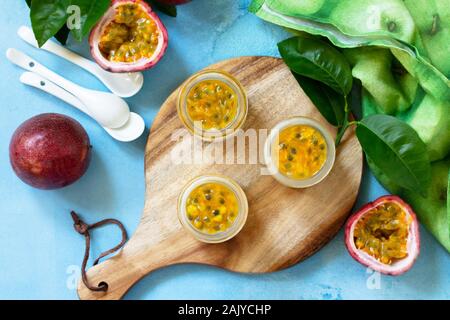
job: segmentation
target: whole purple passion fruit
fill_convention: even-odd
[[[20,179],[31,186],[41,189],[55,189],[64,187],[77,181],[87,171],[91,157],[91,149],[89,137],[84,129],[78,122],[71,118],[60,114],[49,113],[36,116],[26,121],[18,127],[12,137],[9,149],[10,161],[14,171]]]

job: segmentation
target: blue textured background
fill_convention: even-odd
[[[124,222],[131,235],[140,220],[144,198],[143,152],[147,134],[136,142],[125,144],[114,141],[92,120],[56,99],[19,83],[18,79],[22,71],[2,59],[0,65],[0,73],[3,78],[0,82],[0,220],[0,299],[77,299],[75,285],[84,248],[84,239],[73,231],[69,213],[72,209],[80,212],[87,221],[92,222],[108,217],[117,218]],[[266,275],[245,275],[228,272],[209,267],[188,265],[168,267],[149,275],[130,291],[126,298],[131,299],[360,299],[384,299],[417,298],[450,299],[450,255],[422,228],[422,252],[413,269],[405,275],[397,277],[381,276],[378,290],[367,284],[377,279],[348,255],[344,246],[342,232],[316,255],[290,269]],[[277,55],[276,43],[288,36],[281,28],[267,24],[247,12],[248,0],[195,0],[190,4],[180,7],[177,19],[161,16],[169,31],[170,43],[167,54],[157,67],[145,73],[145,86],[141,93],[129,100],[133,110],[144,116],[148,128],[164,99],[190,74],[218,60],[245,55]],[[45,112],[64,113],[80,121],[89,134],[94,148],[92,164],[86,175],[77,183],[65,189],[51,192],[32,189],[18,180],[9,166],[8,147],[10,137],[18,125],[30,117]],[[95,78],[70,64],[49,54],[32,49],[15,35],[19,25],[29,24],[25,0],[3,0],[0,5],[2,16],[0,39],[0,53],[11,47],[23,50],[54,70],[58,70],[68,78],[93,89],[105,89]],[[93,256],[120,240],[115,228],[108,228],[94,232]],[[386,193],[366,171],[357,206]],[[87,45],[71,42],[70,47],[88,57]]]

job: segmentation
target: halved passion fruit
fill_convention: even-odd
[[[417,218],[411,207],[397,196],[384,196],[368,204],[350,218],[346,224],[345,237],[346,246],[351,256],[360,263],[381,273],[391,275],[399,275],[409,270],[419,254],[420,248],[420,239]]]
[[[107,71],[114,72],[136,72],[145,70],[154,66],[162,57],[167,49],[168,41],[168,37],[166,28],[158,17],[152,10],[148,4],[141,0],[113,0],[111,6],[104,16],[92,31],[90,37],[91,54],[98,64]]]

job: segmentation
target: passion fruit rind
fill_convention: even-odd
[[[147,3],[141,0],[113,0],[110,7],[102,18],[92,30],[89,39],[91,55],[100,66],[107,71],[116,73],[137,72],[143,71],[151,68],[159,62],[166,52],[168,44],[168,36],[167,29],[157,15]],[[148,14],[149,18],[153,20],[156,25],[159,32],[158,44],[154,52],[150,58],[143,58],[135,62],[118,62],[108,60],[102,53],[99,47],[99,43],[105,29],[116,17],[116,9],[121,5],[139,5],[141,9]]]
[[[356,213],[350,217],[346,224],[345,231],[345,244],[350,254],[355,260],[368,267],[383,274],[395,276],[402,274],[409,270],[412,266],[420,253],[420,241],[419,226],[417,218],[414,212],[410,206],[397,196],[391,195],[387,196],[383,196],[374,201],[367,204]],[[391,264],[384,264],[366,252],[357,248],[354,239],[354,230],[357,223],[365,214],[385,203],[393,203],[398,205],[411,219],[407,241],[407,248],[408,254],[405,258],[396,261]]]

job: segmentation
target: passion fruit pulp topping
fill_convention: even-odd
[[[310,178],[320,171],[324,165],[327,157],[327,147],[325,139],[321,133],[313,127],[306,125],[295,125],[281,130],[279,137],[279,143],[276,149],[278,154],[278,170],[284,175],[291,178],[300,180]]]
[[[198,121],[202,123],[202,128],[205,130],[215,129],[220,130],[226,128],[236,117],[238,106],[237,96],[233,89],[224,82],[219,80],[204,80],[195,85],[188,93],[187,102],[187,112],[192,121]]]
[[[103,56],[110,61],[115,62],[120,62],[129,63],[136,62],[144,58],[150,59],[157,49],[159,38],[159,31],[155,22],[138,4],[128,3],[118,6],[115,10],[115,14],[114,18],[105,28],[101,36],[99,43],[99,48]]]
[[[238,200],[234,192],[227,187],[219,183],[207,183],[194,189],[189,196],[186,203],[186,212],[189,222],[198,230],[210,234],[215,234],[219,232],[226,231],[234,222],[238,213],[239,208],[238,204]]]
[[[361,217],[356,224],[354,231],[354,241],[357,248],[365,252],[384,264],[391,264],[408,256],[408,239],[409,231],[412,220],[400,206],[392,202],[386,202],[374,208]]]

